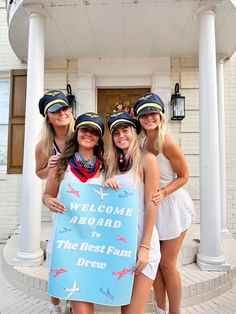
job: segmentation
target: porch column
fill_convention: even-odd
[[[200,245],[199,252],[197,256],[197,263],[201,270],[227,271],[230,267],[225,264],[224,256],[222,255],[220,242],[221,238],[220,182],[219,160],[218,121],[217,96],[216,56],[215,33],[215,18],[214,7],[205,7],[200,10],[198,14],[199,26],[199,74],[200,86],[199,90],[200,108]]]
[[[219,132],[219,148],[220,170],[220,179],[221,203],[220,201],[221,207],[221,230],[222,236],[231,236],[231,234],[227,228],[227,221],[226,198],[226,164],[225,153],[226,155],[225,148],[225,116],[224,111],[225,113],[224,102],[224,57],[217,58],[217,80],[218,94],[218,98]]]
[[[40,248],[41,211],[41,196],[42,192],[41,187],[41,180],[35,175],[35,148],[41,127],[42,118],[40,116],[38,109],[38,101],[43,94],[44,86],[44,22],[43,9],[41,5],[25,5],[24,8],[29,14],[29,30],[28,53],[27,76],[26,104],[25,121],[24,151],[22,185],[21,214],[21,230],[20,249],[17,255],[20,264],[27,266],[38,266],[43,260],[43,252]]]

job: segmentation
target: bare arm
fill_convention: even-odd
[[[63,213],[65,210],[66,209],[64,204],[59,200],[56,197],[58,193],[60,183],[58,179],[56,177],[56,167],[54,167],[49,170],[48,177],[46,184],[45,190],[42,198],[44,205],[48,207],[51,211]]]
[[[60,156],[58,155],[52,155],[49,159],[47,163],[42,159],[42,145],[40,141],[36,146],[35,152],[36,168],[36,174],[38,177],[42,179],[46,179],[48,175],[49,171],[50,168],[55,167]]]
[[[188,169],[187,162],[183,153],[180,148],[174,140],[170,134],[166,134],[164,150],[164,154],[170,162],[173,169],[176,174],[176,178],[172,181],[165,187],[166,193],[166,195],[168,195],[175,191],[184,185],[185,185],[188,180],[189,174]]]
[[[176,178],[169,183],[168,184],[153,195],[153,201],[157,204],[161,202],[164,198],[178,189],[184,185],[185,185],[188,180],[189,174],[188,169],[187,162],[183,153],[177,143],[176,143],[171,135],[167,133],[165,137],[164,149],[164,153],[165,157],[169,160],[171,165],[173,169],[176,174]]]
[[[136,264],[134,270],[137,275],[140,271],[144,268],[148,262],[149,255],[149,251],[153,230],[155,222],[155,215],[156,207],[152,200],[152,196],[156,191],[159,186],[159,182],[160,174],[158,165],[156,159],[154,155],[148,152],[143,153],[143,159],[142,163],[143,167],[144,183],[144,203],[145,209],[144,222],[143,233],[140,247],[138,251],[138,259]]]

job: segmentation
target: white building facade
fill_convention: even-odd
[[[40,132],[42,120],[38,112],[38,100],[45,90],[60,89],[66,93],[66,85],[70,84],[77,100],[76,114],[88,111],[99,111],[101,105],[98,98],[99,90],[112,89],[147,88],[160,95],[165,104],[169,131],[173,134],[187,158],[190,171],[190,179],[187,187],[194,201],[197,212],[196,223],[201,223],[201,246],[198,258],[200,265],[224,265],[224,259],[220,251],[220,237],[229,231],[235,236],[236,232],[236,149],[235,145],[236,97],[236,39],[226,37],[228,28],[232,28],[236,19],[236,9],[233,1],[184,1],[180,3],[174,0],[165,5],[160,1],[125,1],[117,5],[115,1],[74,1],[16,1],[5,8],[5,1],[1,1],[1,35],[0,54],[0,91],[2,96],[0,100],[4,115],[1,115],[1,135],[0,212],[0,239],[6,239],[13,234],[19,224],[22,229],[22,239],[18,258],[22,260],[29,260],[37,264],[43,256],[39,246],[40,222],[51,220],[47,209],[41,209],[42,182],[35,175],[34,149]],[[9,145],[8,134],[10,126],[8,111],[11,88],[11,70],[28,69],[27,80],[25,112],[23,173],[9,173]],[[182,121],[172,121],[170,99],[176,83],[180,83],[180,93],[185,96],[186,116]],[[146,24],[141,21],[145,18],[151,20],[152,24]],[[66,22],[60,23],[63,14],[67,15]],[[84,27],[75,23],[76,19],[81,19]],[[120,20],[122,25],[121,30],[117,26]],[[116,26],[110,32],[109,26]],[[165,18],[170,24],[164,23]]]

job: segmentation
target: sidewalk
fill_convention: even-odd
[[[8,283],[5,278],[2,271],[2,257],[4,244],[3,246],[1,243],[0,248],[0,314],[38,314],[40,313],[45,314],[49,313],[48,308],[49,310],[49,302],[35,297],[30,296],[15,288]]]

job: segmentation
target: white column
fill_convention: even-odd
[[[225,271],[229,269],[229,266],[225,264],[225,260],[221,250],[221,221],[220,198],[220,181],[219,162],[218,121],[217,96],[216,56],[215,33],[215,17],[214,8],[208,7],[199,12],[198,18],[199,20],[199,54],[200,104],[200,248],[197,257],[197,264],[203,270]]]
[[[29,14],[29,30],[28,53],[27,78],[26,103],[25,122],[24,149],[22,188],[21,211],[21,234],[20,249],[17,255],[17,258],[20,264],[30,266],[35,266],[40,264],[43,259],[43,252],[40,248],[41,211],[41,180],[35,175],[35,148],[41,127],[42,118],[40,116],[38,108],[38,101],[43,94],[44,86],[44,18],[41,5],[27,5],[23,7]]]
[[[225,116],[224,111],[225,113],[224,102],[224,58],[217,58],[217,76],[218,98],[218,107],[219,129],[219,148],[220,170],[220,179],[221,203],[220,201],[221,207],[221,228],[222,236],[232,236],[227,227],[227,222],[226,199],[226,162],[225,153],[226,155],[225,148]]]

